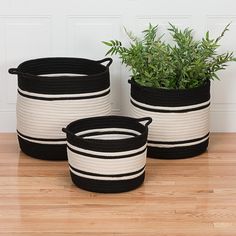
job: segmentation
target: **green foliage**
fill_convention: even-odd
[[[130,39],[130,43],[129,47],[124,47],[121,42],[117,40],[102,42],[110,48],[106,55],[110,54],[111,55],[117,54],[121,60],[123,64],[129,67],[132,73],[132,77],[141,85],[149,87],[176,89],[184,89],[197,87],[202,85],[206,80],[215,79],[219,79],[216,73],[220,70],[224,70],[227,66],[227,62],[236,61],[232,52],[228,52],[221,54],[217,54],[217,51],[220,45],[218,43],[228,29],[229,23],[225,28],[219,37],[211,40],[208,31],[203,39],[199,41],[194,39],[192,30],[187,28],[182,30],[171,24],[168,30],[170,33],[174,42],[174,47],[162,41],[162,36],[158,37],[157,38],[158,26],[153,26],[149,23],[149,27],[143,31],[143,38],[140,39],[125,29],[126,33]]]

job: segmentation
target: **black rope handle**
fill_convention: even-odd
[[[108,64],[105,66],[108,67],[112,64],[113,61],[112,58],[105,58],[101,60],[96,61],[99,63],[107,62],[108,60]]]
[[[132,85],[135,84],[135,80],[132,78],[131,77],[128,81],[128,83]]]
[[[19,72],[17,68],[11,68],[7,71],[11,74],[17,74],[17,75],[21,73],[22,72]]]
[[[11,74],[18,75],[26,76],[25,77],[29,76],[33,76],[31,74],[22,72],[17,69],[19,68],[11,68],[7,71]]]
[[[151,117],[144,117],[142,118],[137,118],[137,121],[140,122],[147,121],[144,126],[147,127],[150,123],[151,125],[152,119]]]
[[[75,137],[78,138],[78,136],[77,136],[66,128],[62,128],[62,131],[65,133]]]

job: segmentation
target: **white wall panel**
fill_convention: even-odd
[[[194,28],[196,37],[200,38],[206,30],[210,30],[213,37],[219,34],[225,25],[232,21],[230,28],[222,42],[222,50],[236,51],[236,0],[230,0],[221,1],[209,0],[190,1],[186,0],[171,1],[157,0],[122,0],[118,1],[110,0],[102,0],[98,1],[90,0],[85,1],[81,0],[40,0],[0,0],[0,126],[0,132],[15,131],[16,76],[8,75],[7,68],[16,67],[20,63],[31,58],[54,56],[65,56],[84,57],[94,59],[99,59],[103,58],[108,48],[100,42],[104,40],[119,39],[128,42],[122,27],[124,26],[138,34],[150,23],[159,24],[160,32],[165,32],[169,21],[182,28],[187,27]],[[236,131],[236,78],[236,63],[231,63],[227,70],[220,73],[221,81],[212,82],[211,130],[216,131]],[[112,100],[114,113],[127,114],[129,110],[129,74],[128,69],[120,65],[120,62],[116,56],[111,68]]]
[[[49,17],[23,17],[16,16],[14,17],[6,17],[3,19],[5,32],[4,31],[5,53],[5,72],[8,68],[13,66],[16,67],[22,62],[29,59],[33,58],[42,57],[47,57],[51,55],[51,44],[52,46],[51,37],[51,23]],[[16,86],[17,82],[16,77],[14,79],[12,76],[8,75],[5,83],[7,88],[7,96],[7,103],[15,103],[16,99]]]
[[[236,92],[235,94],[236,82],[235,76],[236,68],[236,63],[230,63],[226,70],[219,73],[218,74],[221,79],[220,81],[216,81],[212,83],[212,111],[236,111]],[[209,30],[211,34],[209,35],[215,38],[220,35],[225,26],[229,23],[232,22],[230,26],[230,31],[226,32],[224,37],[219,43],[223,45],[219,50],[219,52],[236,50],[236,46],[235,42],[236,38],[236,16],[225,16],[219,15],[217,16],[207,16],[206,30]]]
[[[108,49],[102,42],[108,40],[116,38],[120,38],[120,33],[121,21],[120,16],[69,16],[67,20],[68,25],[67,26],[68,37],[67,41],[68,51],[68,55],[74,57],[91,58],[89,59],[99,60],[105,58],[105,54]],[[120,97],[120,75],[121,71],[120,64],[118,60],[114,60],[111,69],[110,67],[111,79],[112,99],[112,105],[113,113],[118,113],[120,110],[120,99],[115,99]]]
[[[2,37],[0,37],[0,109],[3,105],[3,101],[4,95],[3,93],[5,89],[4,88],[5,84],[4,80],[5,74],[5,61],[4,50],[5,52],[4,38]],[[0,17],[0,36],[3,36],[4,34],[4,23],[3,25],[2,20]]]
[[[165,34],[164,37],[165,40],[170,38],[167,30],[169,27],[169,23],[173,24],[177,26],[182,29],[188,27],[192,27],[192,16],[190,15],[138,15],[136,18],[136,26],[137,32],[141,32],[144,29],[148,27],[149,23],[153,24],[154,25],[158,25],[158,33],[159,31],[160,35]]]
[[[236,84],[235,76],[236,68],[236,63],[231,63],[226,70],[218,73],[218,74],[221,79],[220,81],[214,81],[212,84],[211,95],[212,93],[211,118],[211,129],[215,131],[222,132],[226,132],[235,131],[236,121],[236,92],[235,94]],[[212,37],[217,37],[228,23],[231,23],[230,27],[230,31],[227,31],[224,38],[219,42],[222,46],[219,50],[219,52],[236,50],[235,38],[236,32],[236,16],[230,15],[206,15],[206,30],[210,31]]]

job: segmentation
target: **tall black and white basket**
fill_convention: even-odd
[[[73,122],[62,130],[67,134],[67,146],[69,167],[73,183],[83,189],[95,192],[114,193],[128,191],[136,188],[142,184],[145,176],[146,154],[146,149],[148,130],[148,126],[151,122],[151,118],[142,118],[138,119],[120,116],[106,116],[102,117],[97,117],[78,120]]]
[[[9,73],[18,75],[17,115],[17,130],[20,147],[23,152],[33,157],[50,160],[63,160],[67,159],[66,148],[66,139],[65,134],[60,130],[72,121],[81,118],[97,116],[109,115],[111,111],[110,97],[110,88],[109,67],[112,63],[112,59],[108,58],[99,61],[77,58],[42,58],[23,62],[15,69],[9,69]],[[106,66],[100,63],[109,62]]]
[[[148,143],[148,157],[159,158],[183,158],[195,156],[205,152],[208,146],[209,134],[209,117],[210,95],[210,82],[208,81],[201,87],[190,89],[181,89],[177,90],[173,89],[160,89],[141,86],[132,79],[130,82],[131,84],[131,116],[136,117],[150,116],[153,120],[149,130]]]

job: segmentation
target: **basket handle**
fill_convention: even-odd
[[[17,75],[21,73],[22,72],[18,72],[20,71],[16,68],[11,68],[7,71],[11,74],[16,74]]]
[[[101,60],[96,61],[99,63],[107,62],[108,60],[108,64],[105,66],[108,67],[112,64],[113,61],[112,58],[105,58]]]
[[[77,137],[77,136],[66,128],[62,128],[62,130],[63,132],[72,136]]]
[[[24,73],[18,70],[18,68],[11,68],[7,71],[11,74],[18,75],[26,76],[24,77],[30,76],[30,74],[26,73]]]
[[[136,82],[133,78],[133,77],[129,79],[128,78],[128,83],[131,85],[135,85],[136,83]]]
[[[151,117],[144,117],[142,118],[138,118],[137,121],[140,122],[146,121],[146,123],[144,125],[146,128],[150,123],[151,125],[152,119]]]

